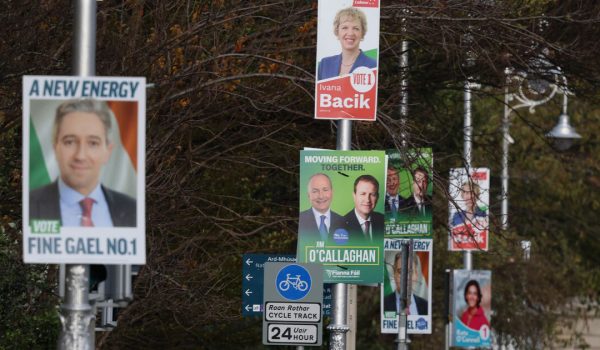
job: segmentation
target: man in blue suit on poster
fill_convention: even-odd
[[[330,178],[326,174],[318,173],[311,176],[309,181],[307,190],[311,208],[300,213],[299,218],[299,240],[311,242],[318,241],[332,241],[331,234],[338,228],[342,226],[343,222],[343,217],[334,212],[330,208],[333,195],[333,190]]]
[[[361,175],[355,180],[353,198],[355,207],[344,216],[345,222],[345,227],[348,231],[351,242],[367,243],[380,241],[383,239],[384,227],[384,215],[380,213],[374,212],[379,196],[379,183],[372,175]]]
[[[384,300],[384,312],[393,311],[399,313],[400,311],[401,281],[402,265],[401,267],[401,253],[399,252],[394,256],[393,275],[396,288],[392,293],[385,295]],[[407,301],[408,305],[407,309],[405,310],[407,314],[414,315],[428,315],[428,301],[425,299],[418,296],[413,293],[410,293],[410,297]],[[413,252],[413,259],[412,275],[411,277],[413,285],[418,282],[421,269],[421,264],[416,252]]]
[[[60,174],[56,181],[31,191],[29,198],[29,220],[44,220],[59,221],[62,227],[136,227],[136,200],[128,195],[112,190],[101,183],[100,178],[101,170],[110,158],[114,145],[109,138],[111,124],[110,111],[105,102],[91,99],[68,100],[57,107],[53,130],[53,147]]]

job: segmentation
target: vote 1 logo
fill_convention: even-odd
[[[484,341],[488,340],[490,336],[490,330],[488,326],[486,325],[482,325],[479,331],[481,339]]]
[[[277,275],[276,280],[276,289],[283,298],[290,300],[298,300],[303,298],[310,292],[311,286],[311,278],[309,273],[303,266],[292,264],[282,268]]]
[[[351,74],[351,84],[354,89],[358,92],[363,93],[370,91],[375,85],[375,75],[372,70],[366,67],[362,66],[356,68]]]

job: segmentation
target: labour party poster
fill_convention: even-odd
[[[386,160],[384,151],[300,151],[300,205],[297,256],[299,263],[317,263],[323,265],[325,283],[345,283],[364,284],[381,283],[383,279],[383,261],[384,205],[382,200],[385,190],[385,172]]]
[[[145,78],[109,77],[24,76],[23,81],[23,253],[25,263],[145,264]]]
[[[451,334],[451,345],[457,347],[480,348],[491,348],[491,330],[490,322],[492,293],[491,292],[491,271],[481,270],[454,270],[452,281],[452,311]]]
[[[412,334],[430,334],[432,329],[431,323],[432,315],[431,301],[432,295],[432,267],[433,239],[412,239],[413,245],[411,263],[408,274],[410,288],[408,306],[405,310],[407,316],[407,333]],[[384,282],[381,289],[381,327],[382,333],[398,333],[398,314],[400,310],[400,283],[402,270],[401,251],[403,242],[410,242],[410,239],[395,239],[385,238],[385,273]]]
[[[317,63],[316,70],[315,101],[315,119],[342,119],[374,121],[376,117],[377,96],[380,4],[378,0],[319,0],[318,6]]]
[[[431,148],[421,148],[419,149],[412,149],[402,152],[395,149],[386,151],[388,158],[388,165],[386,171],[386,190],[384,202],[385,206],[385,236],[398,238],[405,237],[432,238],[432,224],[433,158]]]
[[[448,245],[450,251],[480,250],[487,251],[489,240],[489,222],[488,218],[489,210],[489,185],[490,173],[488,168],[473,168],[468,171],[464,168],[457,168],[450,171],[449,184],[449,194],[450,198],[449,207],[449,224],[450,232]]]

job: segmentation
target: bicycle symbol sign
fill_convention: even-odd
[[[280,295],[286,299],[291,300],[298,300],[303,298],[310,292],[311,286],[311,277],[308,271],[303,266],[292,264],[283,267],[278,273],[276,279],[276,288]]]

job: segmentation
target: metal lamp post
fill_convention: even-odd
[[[346,350],[346,334],[350,328],[347,324],[347,311],[348,289],[348,284],[340,283],[336,283],[332,285],[332,317],[331,324],[327,327],[330,332],[330,349],[335,350]],[[351,139],[352,121],[348,120],[338,120],[337,147],[338,150],[351,150]]]
[[[95,315],[92,307],[89,302],[89,265],[67,265],[66,270],[65,296],[60,308],[60,318],[62,326],[59,336],[57,348],[63,350],[89,350],[94,349],[94,335]],[[90,0],[77,0],[75,4],[76,13],[75,20],[75,33],[73,63],[73,74],[80,76],[93,76],[95,72],[96,16],[96,1]]]
[[[560,150],[566,150],[571,146],[574,140],[582,138],[569,123],[569,118],[567,114],[568,92],[566,77],[559,70],[555,69],[549,71],[554,75],[555,82],[548,82],[544,80],[537,80],[530,82],[528,87],[524,86],[527,81],[527,75],[523,73],[514,74],[512,70],[508,68],[505,71],[507,82],[505,89],[505,104],[502,128],[503,134],[502,161],[502,175],[501,173],[502,184],[501,226],[503,231],[508,228],[508,187],[509,183],[508,164],[508,157],[509,147],[514,141],[509,133],[511,112],[523,108],[528,108],[530,113],[534,113],[536,107],[544,104],[551,100],[558,93],[563,94],[562,113],[559,118],[559,123],[545,136],[555,139],[555,147]],[[514,81],[518,83],[518,87],[516,92],[509,92],[509,84]],[[526,94],[526,90],[535,95],[546,94],[537,99],[531,98]],[[517,101],[513,106],[509,105],[513,101]],[[548,88],[549,92],[545,93]]]

